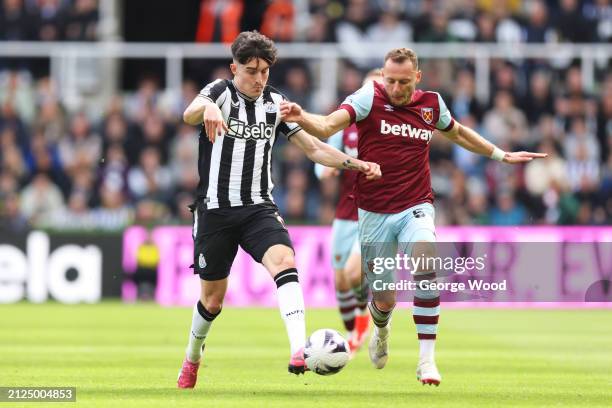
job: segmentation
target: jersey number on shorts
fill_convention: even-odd
[[[425,213],[422,210],[418,209],[413,211],[413,214],[415,218],[420,218],[425,217]]]

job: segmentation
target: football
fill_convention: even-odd
[[[350,352],[348,343],[342,335],[333,329],[319,329],[312,333],[307,341],[304,353],[305,361],[308,369],[320,375],[332,375],[337,373],[348,363],[350,356]]]

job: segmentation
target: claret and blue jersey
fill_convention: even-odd
[[[382,173],[382,180],[367,180],[363,174],[358,175],[356,193],[357,205],[364,210],[380,213],[397,213],[415,205],[426,202],[433,203],[433,194],[431,188],[429,157],[429,146],[434,130],[449,131],[455,123],[441,96],[436,92],[416,90],[409,104],[402,106],[393,106],[388,98],[383,84],[371,81],[349,97],[341,104],[340,109],[344,109],[350,114],[351,122],[356,124],[359,133],[358,144],[359,159],[380,164]]]

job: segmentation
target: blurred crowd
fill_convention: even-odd
[[[96,112],[67,110],[59,97],[56,84],[45,74],[40,74],[30,66],[3,66],[0,59],[0,225],[16,231],[33,226],[63,229],[118,229],[133,223],[192,223],[187,206],[193,199],[197,183],[198,129],[181,123],[182,111],[210,79],[231,76],[227,67],[219,66],[207,78],[185,79],[180,97],[167,94],[157,76],[143,75],[134,92],[120,93]],[[612,222],[612,76],[608,61],[596,67],[595,87],[586,89],[578,62],[534,60],[491,60],[490,101],[477,99],[473,62],[465,60],[422,61],[423,89],[439,90],[457,121],[474,128],[503,149],[543,151],[550,157],[521,166],[509,166],[470,154],[436,134],[431,143],[432,184],[436,197],[437,225],[608,224]],[[608,42],[612,28],[612,10],[608,1],[492,1],[363,0],[329,1],[309,0],[306,16],[300,15],[293,1],[269,1],[262,10],[261,30],[277,40],[332,41],[349,44],[355,41],[442,42],[457,41]],[[0,14],[0,40],[95,40],[98,4],[95,0],[2,0]],[[329,224],[333,218],[338,188],[337,180],[317,181],[311,164],[295,146],[280,139],[273,152],[274,198],[289,223]],[[314,76],[310,61],[293,61],[273,68],[270,83],[310,111],[325,113],[334,107],[315,106],[312,94]],[[342,61],[337,92],[340,100],[360,87],[364,71],[373,65],[358,58]],[[201,5],[214,15],[233,5],[234,19],[256,2],[203,0]],[[203,41],[224,41],[214,29],[210,38],[199,37]]]

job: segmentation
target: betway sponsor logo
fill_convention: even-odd
[[[433,135],[433,131],[419,128],[415,128],[410,125],[405,123],[400,125],[387,123],[385,120],[381,120],[381,125],[380,132],[383,134],[392,134],[397,136],[410,137],[410,138],[423,140],[429,143]]]
[[[227,124],[229,129],[228,136],[236,138],[247,139],[269,139],[272,137],[275,127],[264,122],[259,122],[256,124],[249,125],[242,121],[232,117],[230,117]]]

